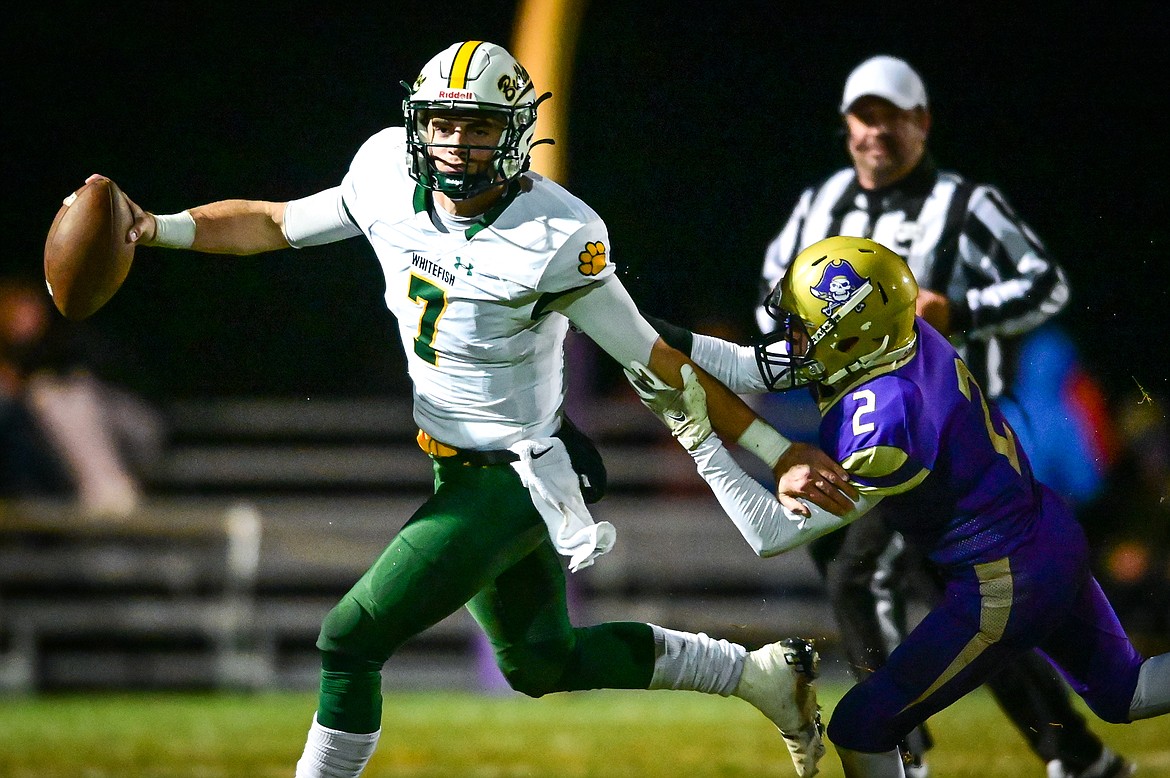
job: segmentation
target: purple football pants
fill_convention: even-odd
[[[933,609],[891,654],[887,663],[848,691],[832,713],[827,735],[838,746],[862,752],[892,751],[911,730],[985,682],[1010,657],[1039,646],[1099,718],[1112,723],[1125,723],[1143,659],[1130,642],[1114,611],[1088,567],[1088,547],[1082,529],[1058,498],[1048,493],[1043,514],[1027,532],[1023,543],[1003,559],[949,570],[943,602]]]

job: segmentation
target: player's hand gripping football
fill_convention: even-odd
[[[132,218],[132,222],[125,238],[129,243],[137,245],[149,245],[155,234],[155,223],[153,215],[145,211],[126,195],[124,191],[118,191],[129,210]],[[99,174],[92,174],[86,180],[86,184],[106,177]]]
[[[661,419],[681,445],[689,451],[693,451],[712,434],[712,428],[708,415],[705,392],[691,366],[685,364],[679,369],[685,385],[681,390],[671,387],[660,379],[644,365],[635,362],[632,368],[625,371],[627,379],[645,406]]]

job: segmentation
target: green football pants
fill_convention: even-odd
[[[488,637],[502,673],[515,690],[537,697],[550,692],[603,688],[648,689],[656,654],[651,628],[644,623],[617,622],[575,629],[568,618],[564,565],[549,541],[547,528],[516,473],[508,465],[473,467],[435,462],[435,493],[421,506],[377,560],[325,619],[317,644],[323,655],[318,720],[323,726],[350,732],[372,732],[379,728],[381,716],[380,667],[406,641],[465,605]]]

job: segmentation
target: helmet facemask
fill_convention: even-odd
[[[763,342],[755,347],[757,365],[769,391],[784,391],[817,382],[824,373],[824,367],[814,356],[815,346],[812,342],[804,322],[797,316],[774,306],[771,300],[776,294],[769,296],[765,309],[779,324],[778,328],[766,337]]]
[[[536,102],[520,107],[487,105],[470,108],[452,102],[410,101],[404,101],[407,133],[407,149],[411,176],[425,188],[443,193],[454,200],[468,199],[493,187],[515,179],[529,168],[530,160],[526,153],[522,155],[521,148],[529,148],[532,144],[523,142],[526,135],[531,138],[536,117]],[[467,119],[485,118],[503,124],[503,129],[496,144],[492,146],[481,146],[464,143],[459,144],[431,143],[431,117],[444,115],[452,118]],[[442,172],[432,156],[437,149],[456,148],[465,159],[471,160],[473,152],[491,151],[490,159],[478,162],[476,172]]]
[[[776,391],[817,383],[832,386],[848,376],[874,365],[888,346],[889,338],[885,336],[877,349],[860,355],[828,374],[828,370],[842,360],[838,354],[851,355],[861,342],[855,337],[840,337],[839,324],[847,315],[865,307],[864,299],[874,290],[868,279],[861,286],[853,290],[827,317],[813,332],[809,333],[808,324],[796,313],[782,308],[780,285],[771,293],[765,303],[766,312],[782,324],[769,340],[756,349],[757,362],[770,390]],[[779,348],[767,348],[774,344],[784,344]],[[818,354],[826,357],[824,361],[818,358]]]

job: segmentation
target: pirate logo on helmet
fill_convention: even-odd
[[[826,266],[818,283],[810,289],[810,294],[828,304],[821,311],[824,316],[829,317],[850,299],[852,295],[864,285],[867,280],[862,278],[845,259],[833,259]],[[859,311],[864,309],[864,303],[860,303],[853,309]]]

